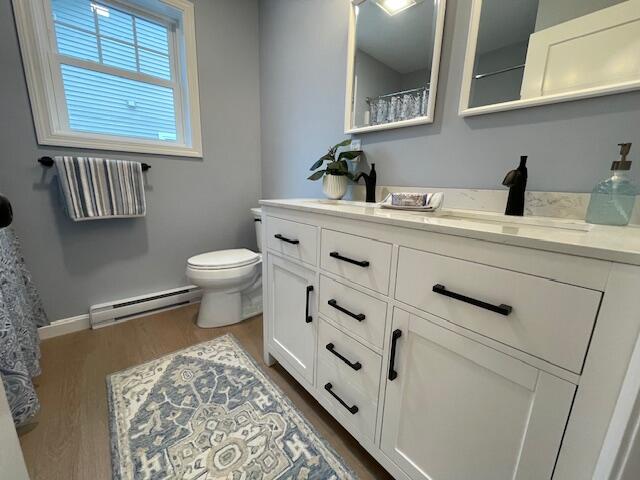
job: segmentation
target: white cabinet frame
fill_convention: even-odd
[[[437,91],[446,9],[446,0],[434,0],[436,19],[434,33],[434,43],[431,70],[429,96],[425,116],[384,124],[359,127],[353,127],[354,86],[356,42],[356,9],[358,4],[363,3],[363,0],[352,0],[350,4],[347,61],[347,71],[344,130],[345,134],[356,134],[433,123]]]
[[[459,116],[467,117],[502,111],[506,111],[562,102],[572,101],[587,98],[627,92],[640,89],[640,79],[616,83],[549,95],[476,107],[470,107],[471,89],[473,81],[475,59],[483,0],[473,0],[469,26],[459,108]],[[609,8],[616,9],[616,17],[621,22],[640,21],[640,0],[631,0]]]
[[[66,112],[67,108],[62,87],[55,35],[51,19],[50,0],[13,0],[13,7],[37,138],[39,144],[66,147],[191,157],[202,157],[203,153],[197,62],[194,4],[186,0],[159,0],[156,15],[161,11],[168,17],[177,16],[176,31],[171,36],[174,63],[179,61],[182,68],[178,72],[177,65],[172,65],[176,78],[176,125],[178,129],[178,141],[174,143],[129,137],[74,131],[68,128]],[[127,10],[146,10],[139,5],[146,3],[139,0],[126,0]],[[98,67],[108,73],[120,72],[105,66]],[[133,79],[140,80],[144,75],[127,75]],[[82,65],[82,61],[72,59],[70,63]]]

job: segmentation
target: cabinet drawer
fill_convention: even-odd
[[[396,290],[396,299],[491,338],[548,361],[576,373],[580,374],[601,298],[602,293],[528,275],[402,247],[399,254]]]
[[[383,348],[384,334],[387,307],[387,303],[365,294],[322,275],[320,276],[319,310],[323,315],[346,329],[359,339],[376,347]]]
[[[321,266],[326,270],[341,276],[353,282],[384,294],[388,294],[391,253],[392,248],[390,244],[354,235],[323,229],[321,244]]]
[[[287,256],[304,262],[311,265],[317,265],[317,227],[274,217],[267,217],[266,224],[267,244],[268,248]]]
[[[317,387],[321,394],[325,398],[335,407],[331,413],[349,428],[355,428],[366,437],[374,439],[381,364],[381,357],[321,319],[320,321],[318,338]],[[327,384],[331,385],[330,389],[340,400],[333,396],[327,389]],[[353,413],[346,407],[357,407],[357,412]],[[340,404],[341,399],[346,405]]]

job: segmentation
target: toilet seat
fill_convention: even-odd
[[[247,249],[230,249],[204,253],[193,257],[189,258],[188,263],[188,268],[195,270],[208,270],[206,271],[234,269],[241,267],[253,265],[262,260],[260,255]]]

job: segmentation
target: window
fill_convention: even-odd
[[[185,0],[131,0],[124,2],[109,0],[13,0],[38,139],[40,144],[191,156],[202,156],[201,145],[192,4]]]

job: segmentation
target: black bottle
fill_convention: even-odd
[[[528,156],[521,156],[520,160],[520,164],[518,168],[507,173],[502,183],[505,186],[509,187],[509,192],[505,215],[518,216],[524,216],[525,194],[528,177],[528,173],[526,165]]]

